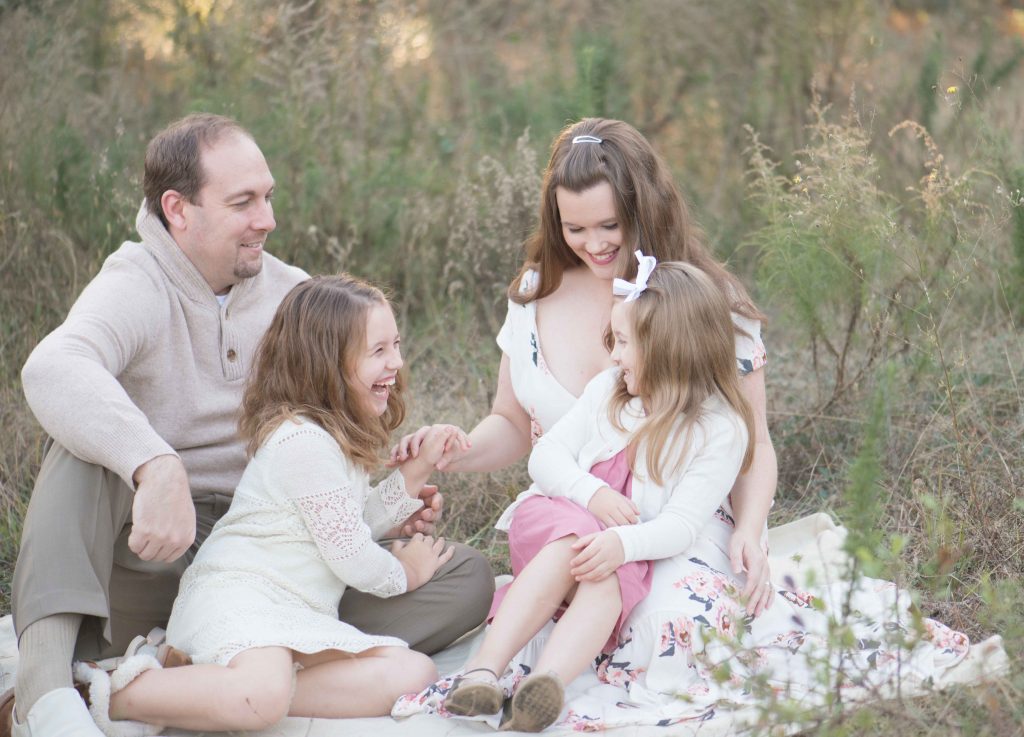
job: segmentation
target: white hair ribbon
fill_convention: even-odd
[[[636,299],[646,290],[649,277],[658,263],[654,256],[646,256],[638,249],[634,253],[639,263],[635,284],[616,277],[613,282],[613,294],[617,296],[624,296],[627,303]]]
[[[592,143],[599,144],[604,143],[602,139],[595,136],[589,135],[578,135],[573,138],[572,141],[573,144],[582,143]]]

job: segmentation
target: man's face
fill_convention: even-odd
[[[207,179],[195,202],[184,204],[185,229],[174,233],[176,240],[216,294],[223,294],[234,284],[258,274],[261,268],[263,249],[267,236],[276,226],[271,203],[274,181],[261,151],[254,141],[243,134],[231,133],[201,152],[201,163]]]

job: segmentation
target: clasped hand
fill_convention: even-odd
[[[449,424],[425,425],[414,432],[403,436],[391,451],[389,465],[394,466],[411,459],[424,458],[431,459],[437,447],[432,441],[444,435],[444,442],[436,459],[429,460],[437,470],[443,471],[446,466],[461,456],[472,447],[466,433],[459,427]]]
[[[624,562],[624,550],[619,536],[612,530],[606,530],[586,535],[580,538],[572,545],[572,549],[579,552],[570,562],[570,573],[577,582],[587,581],[597,582],[614,573]]]
[[[438,424],[421,428],[414,435],[418,436],[414,454],[405,456],[402,460],[403,473],[408,482],[412,476],[421,477],[424,482],[429,476],[430,471],[444,464],[446,458],[467,448],[469,442],[464,431],[454,425]],[[443,507],[443,498],[436,486],[423,483],[417,495],[425,505],[412,515],[402,524],[389,532],[388,536],[400,536],[410,537],[416,533],[433,534],[441,518]],[[392,452],[390,465],[399,465],[398,452],[401,442]],[[418,472],[410,466],[421,466]],[[408,468],[405,464],[411,464]]]
[[[587,506],[588,511],[592,514],[606,527],[636,524],[639,520],[639,511],[637,505],[631,500],[607,486],[604,486],[597,490],[591,498]]]

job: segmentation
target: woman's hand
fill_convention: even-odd
[[[407,580],[407,591],[415,590],[431,579],[436,571],[454,556],[454,547],[445,548],[445,538],[435,538],[417,532],[407,542],[397,541],[392,544],[391,552],[399,561],[403,567]]]
[[[390,455],[390,465],[396,465],[410,458],[416,458],[419,448],[427,434],[433,425],[425,425],[414,432],[403,436],[392,449]]]
[[[639,510],[634,502],[609,487],[605,486],[600,488],[591,498],[587,508],[605,527],[610,527],[635,524],[639,521]]]
[[[458,453],[463,452],[469,448],[469,441],[465,432],[459,427],[448,424],[437,424],[430,427],[423,436],[415,452],[414,457],[419,460],[429,464],[439,470]]]
[[[602,580],[616,571],[624,563],[624,550],[620,539],[616,533],[610,530],[589,534],[580,538],[572,545],[572,549],[580,552],[570,561],[570,573],[577,582],[586,581],[596,582]]]
[[[471,444],[466,433],[460,428],[454,425],[446,424],[436,424],[421,427],[413,433],[403,436],[391,451],[389,465],[396,465],[410,459],[418,458],[430,439],[429,447],[434,448],[433,441],[437,439],[437,433],[444,429],[449,431],[439,458],[430,463],[438,470],[443,470],[446,465],[455,460],[470,448]]]
[[[747,603],[746,608],[748,614],[756,618],[771,606],[774,600],[775,590],[770,581],[770,568],[766,551],[761,545],[761,535],[756,535],[737,528],[733,533],[729,542],[729,552],[733,573],[739,574],[745,571],[747,575],[747,581],[742,594]]]

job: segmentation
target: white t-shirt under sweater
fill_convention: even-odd
[[[348,460],[330,434],[313,422],[301,419],[282,423],[256,453],[244,471],[228,512],[221,518],[183,576],[167,629],[168,642],[191,654],[194,662],[226,665],[239,652],[256,647],[281,646],[308,654],[331,649],[355,653],[380,645],[406,645],[397,638],[368,635],[338,619],[338,604],[347,586],[385,598],[404,593],[408,587],[404,571],[396,557],[373,541],[423,506],[421,500],[409,498],[401,473],[397,470],[372,488],[366,472]]]

